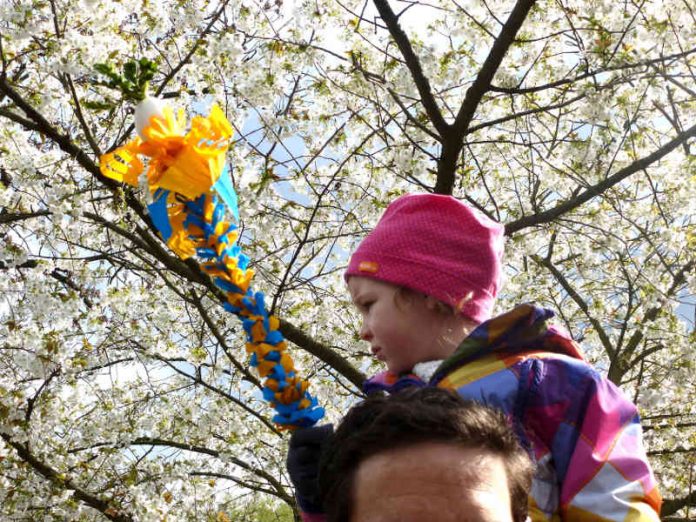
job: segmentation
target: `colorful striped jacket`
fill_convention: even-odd
[[[619,389],[584,362],[579,348],[564,331],[547,323],[553,312],[526,303],[482,324],[468,336],[451,357],[443,361],[427,384],[413,374],[398,376],[384,372],[365,382],[365,392],[384,390],[390,392],[412,385],[437,386],[456,390],[462,397],[475,400],[499,409],[506,413],[523,445],[527,447],[537,463],[530,499],[530,516],[533,521],[658,521],[661,499],[641,441],[641,428],[636,408]]]

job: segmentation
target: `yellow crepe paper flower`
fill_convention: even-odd
[[[102,174],[106,177],[127,184],[137,186],[139,176],[142,172],[144,167],[142,162],[138,157],[138,149],[141,144],[141,140],[137,138],[124,146],[109,153],[103,155],[100,160],[100,169]]]
[[[176,118],[171,108],[166,106],[159,113],[151,115],[148,123],[142,130],[143,139],[136,138],[122,147],[102,156],[100,167],[105,176],[134,186],[138,186],[138,179],[144,167],[139,155],[147,156],[149,160],[147,171],[148,184],[151,191],[161,188],[178,193],[192,200],[210,189],[222,173],[225,163],[225,156],[233,130],[221,109],[215,104],[207,117],[196,116],[192,119],[190,132],[184,134],[184,113],[180,110]]]

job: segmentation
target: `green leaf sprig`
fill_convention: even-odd
[[[97,83],[111,88],[120,91],[125,99],[136,103],[142,100],[146,97],[150,81],[152,80],[157,70],[157,64],[153,61],[146,58],[141,58],[138,60],[129,60],[123,66],[121,74],[112,63],[98,63],[94,65],[94,69],[99,73],[107,77],[109,81],[97,82]]]

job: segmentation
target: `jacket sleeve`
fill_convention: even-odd
[[[636,407],[616,386],[583,362],[569,357],[557,356],[535,360],[535,371],[531,372],[524,422],[531,436],[539,439],[549,450],[560,486],[560,513],[563,521],[659,521],[661,498],[642,443],[642,432]]]

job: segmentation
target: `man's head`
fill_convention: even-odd
[[[372,397],[352,408],[343,420],[323,454],[319,479],[329,522],[379,522],[428,520],[441,521],[489,520],[523,522],[527,515],[527,502],[533,469],[530,459],[521,447],[502,416],[486,407],[462,399],[450,391],[436,388],[410,389],[388,397]]]

